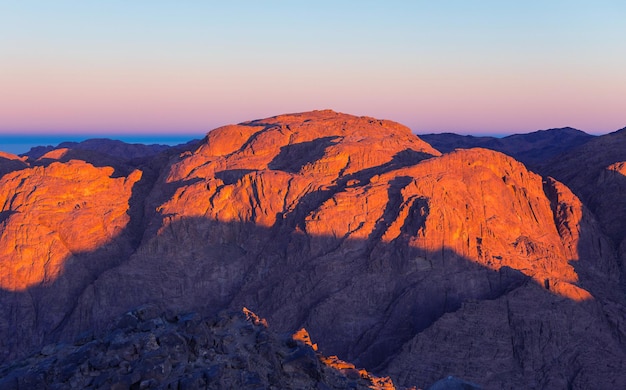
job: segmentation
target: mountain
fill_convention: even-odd
[[[610,240],[593,212],[562,182],[536,174],[506,154],[480,148],[442,153],[398,123],[325,111],[276,116],[215,129],[194,147],[144,160],[129,172],[76,160],[58,161],[14,171],[0,178],[1,232],[0,359],[11,363],[49,344],[74,340],[86,331],[105,332],[121,314],[147,304],[163,312],[195,312],[206,318],[246,306],[266,319],[278,333],[292,334],[304,326],[324,354],[334,355],[382,376],[389,375],[397,386],[429,386],[449,375],[489,388],[623,388],[626,378],[626,299],[620,281],[620,265]]]
[[[500,138],[486,136],[478,137],[469,135],[465,136],[452,133],[432,134],[424,134],[419,136],[424,140],[442,152],[450,152],[457,148],[469,148],[480,147],[495,150],[509,155],[529,166],[533,167],[587,142],[595,137],[572,127],[554,129],[537,131],[525,134],[516,134]]]
[[[543,174],[552,176],[566,184],[572,189],[597,217],[604,231],[613,242],[614,246],[613,250],[617,251],[621,259],[622,269],[626,272],[626,195],[626,141],[626,128],[598,137],[587,143],[543,164],[538,168]]]
[[[270,330],[266,321],[245,308],[240,312],[225,312],[214,318],[202,318],[195,313],[175,314],[160,314],[151,306],[144,306],[124,314],[118,319],[115,327],[99,335],[88,332],[69,344],[45,345],[40,352],[8,366],[0,367],[0,389],[10,388],[151,389],[204,389],[208,388],[267,389],[358,389],[391,390],[395,388],[389,378],[379,378],[333,356],[327,357],[318,352],[304,328],[289,337],[278,335]]]
[[[25,168],[29,165],[25,162],[26,158],[11,154],[0,151],[0,177],[7,173],[17,170]]]
[[[61,149],[73,150],[90,151],[115,158],[122,161],[126,161],[155,155],[170,148],[171,146],[155,144],[150,145],[138,144],[132,144],[116,140],[101,138],[95,138],[79,142],[64,142],[55,147],[53,146],[41,146],[33,148],[28,152],[23,155],[32,160],[36,160],[48,153],[54,150]]]

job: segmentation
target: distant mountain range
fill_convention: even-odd
[[[95,152],[125,161],[148,156],[151,156],[168,149],[168,146],[159,144],[148,145],[140,144],[130,144],[117,140],[113,140],[104,138],[95,138],[79,142],[63,142],[56,146],[41,146],[35,147],[22,155],[35,160],[54,150],[60,149],[88,151]]]
[[[487,136],[482,136],[460,135],[451,133],[433,134],[423,134],[418,136],[445,154],[457,148],[469,148],[480,147],[495,150],[509,155],[529,166],[533,166],[555,157],[587,142],[596,137],[582,131],[567,127],[563,128],[537,131],[525,134],[517,134],[499,138]]]
[[[131,145],[108,140],[92,140],[33,150],[23,156],[0,153],[0,362],[1,385],[7,388],[63,386],[69,382],[80,388],[210,388],[227,387],[252,388],[454,388],[626,388],[626,129],[596,137],[567,127],[502,138],[434,134],[417,136],[399,123],[326,110],[277,116],[214,129],[201,140],[177,147]]]

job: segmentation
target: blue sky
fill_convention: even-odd
[[[284,113],[329,108],[348,113],[391,119],[407,125],[417,132],[506,133],[570,126],[594,133],[605,133],[625,126],[626,56],[622,41],[626,34],[626,2],[616,1],[332,1],[229,1],[25,1],[0,1],[0,82],[4,91],[0,96],[0,133],[203,133],[217,126]]]

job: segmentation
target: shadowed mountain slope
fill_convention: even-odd
[[[622,273],[626,272],[626,128],[621,130],[599,137],[555,159],[549,161],[539,167],[539,171],[543,174],[552,176],[566,184],[581,198],[597,217],[605,233],[612,239],[615,250],[619,252],[622,263]],[[626,286],[626,277],[623,278],[624,286]]]
[[[165,311],[192,311],[211,316],[222,310],[249,307],[267,319],[277,331],[291,333],[305,326],[324,353],[336,355],[377,373],[390,372],[396,384],[427,386],[450,374],[492,388],[552,388],[625,387],[626,362],[626,313],[616,257],[593,215],[567,187],[556,180],[544,180],[511,157],[486,149],[461,150],[443,155],[398,123],[323,111],[274,117],[215,129],[193,150],[171,157],[156,179],[144,182],[131,175],[115,177],[110,169],[93,167],[84,171],[112,185],[128,184],[126,191],[128,223],[96,248],[76,251],[60,233],[65,229],[56,215],[50,216],[50,244],[65,247],[69,253],[58,274],[20,289],[6,285],[0,295],[2,337],[19,329],[18,338],[2,338],[3,360],[14,359],[51,342],[72,339],[88,329],[106,329],[116,317],[139,305],[152,304]],[[5,217],[0,226],[9,244],[30,233],[12,222],[32,215],[44,205],[60,201],[41,177],[35,186],[26,176],[45,171],[20,170],[2,178],[6,186],[21,189],[0,197]],[[12,277],[46,259],[21,255],[2,258]],[[61,197],[79,203],[86,197],[76,173]],[[87,277],[80,270],[108,254],[116,260]],[[102,228],[80,232],[95,237],[115,224],[105,220]],[[23,205],[16,193],[27,194],[33,202]],[[39,169],[78,164],[72,161]]]
[[[10,172],[28,167],[28,165],[25,160],[27,158],[17,156],[12,154],[0,151],[0,178],[5,174]]]

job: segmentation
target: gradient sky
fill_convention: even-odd
[[[510,134],[557,127],[572,126],[591,133],[606,133],[626,126],[626,1],[537,0],[533,1],[472,0],[392,1],[126,1],[0,0],[0,133],[142,133],[199,134],[221,125],[286,113],[328,108],[343,112],[395,120],[408,126],[418,133],[449,131],[480,134]]]

